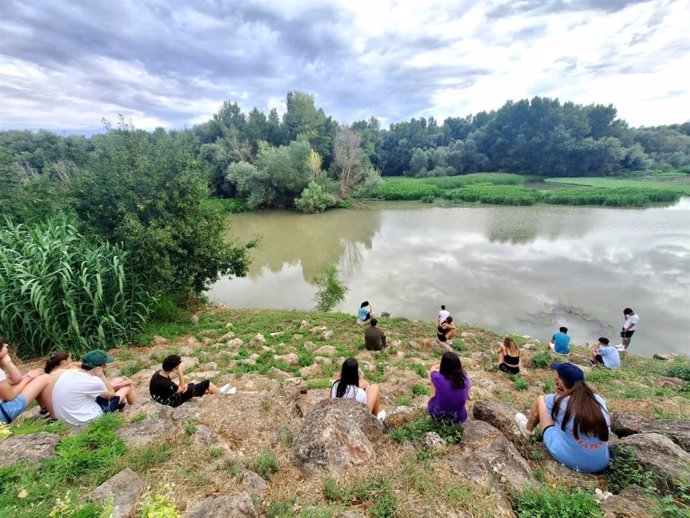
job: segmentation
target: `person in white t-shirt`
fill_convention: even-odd
[[[109,381],[105,375],[104,366],[115,361],[103,350],[93,350],[85,355],[80,369],[71,369],[64,371],[55,383],[52,394],[52,399],[55,417],[73,425],[85,424],[99,417],[104,413],[108,413],[123,409],[126,403],[133,404],[136,399],[136,394],[131,381],[119,378]]]
[[[364,379],[359,376],[359,368],[357,360],[353,358],[349,358],[344,362],[342,366],[340,379],[334,382],[331,389],[331,398],[337,398],[354,399],[359,403],[367,406],[370,412],[383,422],[387,413],[383,410],[379,411],[380,390],[378,384],[370,384]]]
[[[0,424],[9,424],[25,410],[32,401],[37,400],[42,407],[46,409],[51,416],[53,415],[53,408],[49,399],[46,395],[46,389],[52,385],[52,379],[50,375],[46,374],[40,369],[35,369],[23,375],[13,363],[8,350],[8,343],[0,336]]]
[[[450,316],[450,312],[446,310],[446,306],[445,305],[441,305],[441,309],[439,312],[438,318],[439,324],[441,324],[446,321],[446,319]]]
[[[635,313],[633,309],[629,308],[625,308],[623,311],[625,321],[620,334],[622,341],[623,350],[627,350],[635,330],[636,325],[639,321],[639,316]]]

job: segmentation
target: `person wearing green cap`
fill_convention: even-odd
[[[123,409],[126,403],[133,404],[136,399],[136,394],[131,381],[119,378],[109,381],[106,376],[104,368],[106,364],[111,363],[115,360],[102,350],[92,350],[85,355],[80,369],[69,370],[63,373],[55,383],[52,396],[53,408],[56,417],[70,424],[79,425],[87,423],[99,417],[103,414]]]

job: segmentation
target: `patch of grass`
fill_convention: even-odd
[[[411,399],[409,396],[399,396],[394,399],[396,406],[409,406]]]
[[[665,375],[669,377],[673,377],[681,379],[687,382],[690,382],[690,365],[674,365],[666,371]]]
[[[417,363],[413,363],[409,365],[409,369],[416,373],[422,378],[426,379],[428,375],[428,373],[426,369],[423,364]]]
[[[195,434],[197,430],[194,420],[190,419],[189,419],[185,421],[184,426],[184,431],[187,436],[191,436]]]
[[[307,385],[308,389],[326,389],[331,387],[331,381],[328,379],[311,379],[307,381]]]
[[[449,443],[454,444],[460,441],[462,434],[461,428],[457,424],[451,423],[441,423],[426,415],[401,427],[393,429],[389,432],[391,437],[400,443],[405,442],[410,442],[418,438],[431,431],[435,432]]]
[[[379,383],[383,382],[385,371],[385,363],[377,363],[376,368],[373,372],[368,373],[368,377],[371,381],[375,383]]]
[[[552,362],[551,354],[547,351],[542,351],[534,354],[531,359],[531,366],[534,368],[547,368]]]
[[[375,518],[394,518],[397,514],[399,504],[398,501],[391,479],[387,477],[380,477],[369,482],[361,483],[353,488],[353,493],[356,500],[363,503],[369,503],[370,506],[368,510],[370,515]]]
[[[526,378],[525,378],[521,376],[516,376],[513,383],[516,390],[520,391],[524,391],[528,389],[529,387],[529,383]]]
[[[331,477],[327,477],[323,480],[323,484],[322,493],[324,498],[329,501],[337,501],[344,500],[343,494],[343,490],[340,485],[336,480]]]
[[[554,489],[548,486],[538,488],[528,488],[517,497],[515,506],[518,517],[523,518],[592,518],[603,517],[596,500],[592,494],[582,491],[569,492],[563,488]]]
[[[40,418],[24,418],[13,422],[10,426],[9,429],[12,435],[26,435],[39,432],[46,432],[59,434],[67,431],[70,427],[62,421],[52,421],[48,419]]]
[[[255,459],[251,464],[253,470],[266,480],[269,480],[273,474],[277,472],[279,468],[279,464],[275,455],[270,452],[265,452]]]
[[[431,177],[419,179],[420,182],[437,186],[445,190],[450,189],[454,189],[465,186],[478,184],[501,185],[519,185],[525,183],[526,177],[520,175],[508,173],[496,173],[482,172],[463,175],[445,177]]]
[[[429,196],[434,197],[441,194],[442,189],[434,185],[407,178],[384,178],[383,184],[372,191],[371,197],[386,200],[420,200]]]
[[[472,202],[477,202],[489,204],[519,206],[533,205],[539,201],[539,192],[535,190],[511,185],[471,185],[455,190],[447,195],[448,198],[455,201]]]
[[[121,468],[128,467],[140,473],[152,468],[159,466],[168,461],[170,458],[172,447],[168,442],[148,445],[130,451],[120,459]]]
[[[121,372],[122,376],[130,377],[139,372],[145,368],[142,364],[138,363],[132,363],[134,364],[129,364],[122,367]]]
[[[266,518],[289,518],[293,516],[292,512],[292,508],[294,504],[294,501],[278,501],[274,502],[271,502],[266,513]]]
[[[430,393],[430,390],[428,386],[416,384],[412,386],[412,393],[414,397],[423,395],[425,396]]]
[[[146,419],[147,415],[145,412],[141,411],[136,415],[132,418],[131,423],[134,424],[140,423]]]
[[[203,205],[215,208],[220,211],[226,214],[232,214],[246,212],[248,208],[246,199],[224,198],[211,198],[204,200]]]
[[[639,462],[633,449],[627,446],[621,445],[617,445],[611,449],[611,460],[606,474],[609,490],[616,494],[620,492],[630,485],[635,484],[645,488],[650,488],[654,487],[654,477],[652,473],[644,469]]]
[[[679,174],[660,176],[659,175],[633,178],[627,177],[584,177],[562,178],[548,178],[544,182],[555,184],[562,184],[577,185],[596,188],[606,188],[610,189],[629,188],[634,188],[646,190],[668,190],[674,192],[690,195],[690,176],[686,174]]]

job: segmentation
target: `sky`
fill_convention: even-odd
[[[116,120],[119,113],[141,129],[190,127],[209,119],[225,100],[237,102],[243,110],[284,111],[287,91],[296,90],[314,94],[316,105],[342,124],[377,116],[383,126],[421,116],[433,116],[438,120],[500,108],[506,101],[542,96],[584,104],[614,104],[620,117],[633,126],[649,126],[690,121],[690,0],[408,0],[264,0],[0,0],[0,129],[46,129],[89,133],[103,127],[102,119]]]

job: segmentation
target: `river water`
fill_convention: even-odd
[[[314,305],[313,277],[325,264],[336,262],[349,293],[336,309],[354,314],[361,301],[369,299],[376,314],[385,311],[412,319],[435,320],[440,304],[445,304],[455,319],[502,332],[525,334],[545,340],[561,325],[567,326],[575,343],[581,344],[605,335],[618,344],[623,308],[632,307],[641,318],[629,350],[646,356],[658,351],[690,353],[690,197],[673,206],[637,209],[553,206],[512,207],[494,206],[439,207],[410,202],[381,202],[361,210],[334,210],[311,216],[285,211],[263,211],[232,216],[230,234],[244,241],[261,234],[261,246],[252,251],[253,261],[247,278],[221,279],[207,292],[211,300],[234,307],[255,307],[285,309],[311,309]]]

